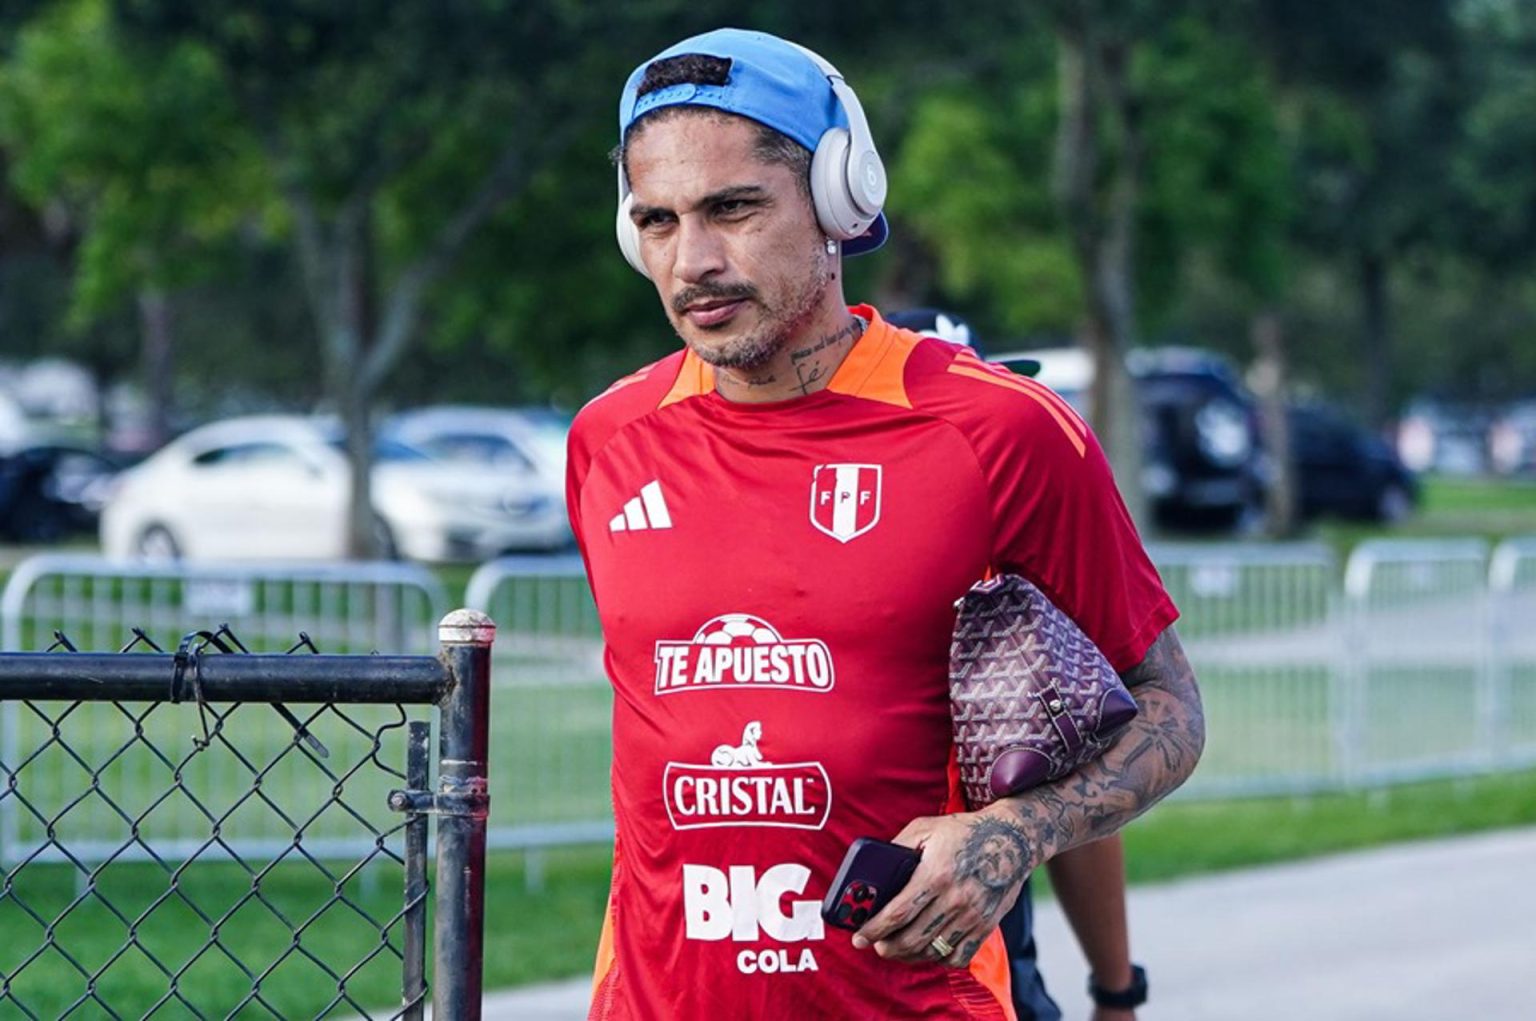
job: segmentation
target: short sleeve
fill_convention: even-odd
[[[1059,396],[1033,382],[1030,391],[1018,391],[1007,404],[1007,414],[994,417],[978,452],[987,481],[993,512],[993,566],[996,571],[1021,574],[1036,584],[1083,629],[1122,674],[1142,661],[1153,641],[1177,618],[1177,611],[1146,551],[1117,488],[1106,457],[1090,429]]]

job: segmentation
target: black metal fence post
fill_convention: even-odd
[[[409,815],[405,828],[403,944],[402,1021],[422,1021],[425,1015],[426,979],[425,975],[428,883],[428,815],[422,811]],[[430,783],[430,724],[424,721],[413,721],[408,724],[408,763],[406,779],[410,791],[426,791]]]
[[[439,626],[440,653],[453,681],[440,706],[440,755],[438,797],[436,921],[435,925],[434,1016],[443,1021],[479,1021],[481,1016],[486,828],[489,805],[487,774],[491,650],[496,626],[486,614],[470,610],[458,610],[445,617]]]

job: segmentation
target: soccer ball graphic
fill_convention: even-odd
[[[744,613],[730,613],[715,618],[705,623],[694,637],[695,644],[723,646],[743,645],[776,644],[781,640],[777,632],[763,619]]]

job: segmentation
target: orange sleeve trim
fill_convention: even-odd
[[[999,378],[1045,398],[1060,410],[1086,438],[1088,426],[1073,406],[1049,387],[1033,378],[1015,373],[996,363],[984,361],[969,349],[963,349],[957,354],[956,363],[964,363],[963,368],[980,368]]]
[[[905,384],[906,363],[920,338],[916,335],[890,327],[871,306],[854,306],[851,311],[868,321],[869,325],[832,377],[827,388],[833,392],[867,399],[907,409],[913,408]]]
[[[687,399],[704,395],[714,390],[714,369],[696,356],[692,350],[687,350],[673,385],[658,405],[658,410]]]
[[[1085,435],[1076,429],[1079,422],[1075,413],[1068,412],[1064,414],[1053,401],[1037,391],[1051,392],[1039,384],[1024,385],[1018,377],[1002,377],[988,370],[961,364],[951,364],[948,371],[953,374],[985,382],[1018,392],[1032,399],[1047,411],[1064,433],[1080,457],[1086,457]]]
[[[1055,405],[1078,430],[1080,434],[1086,437],[1089,430],[1088,425],[1068,402],[1052,389],[1036,380],[1021,376],[1011,377],[1030,392],[1038,394]]]

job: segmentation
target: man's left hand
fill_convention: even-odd
[[[872,946],[881,957],[916,962],[940,962],[955,968],[966,967],[1016,899],[1023,882],[1034,865],[1032,841],[1019,825],[983,812],[919,818],[906,826],[893,842],[921,850],[922,859],[904,890],[853,936],[855,947]],[[932,944],[938,939],[952,948],[946,956]]]

